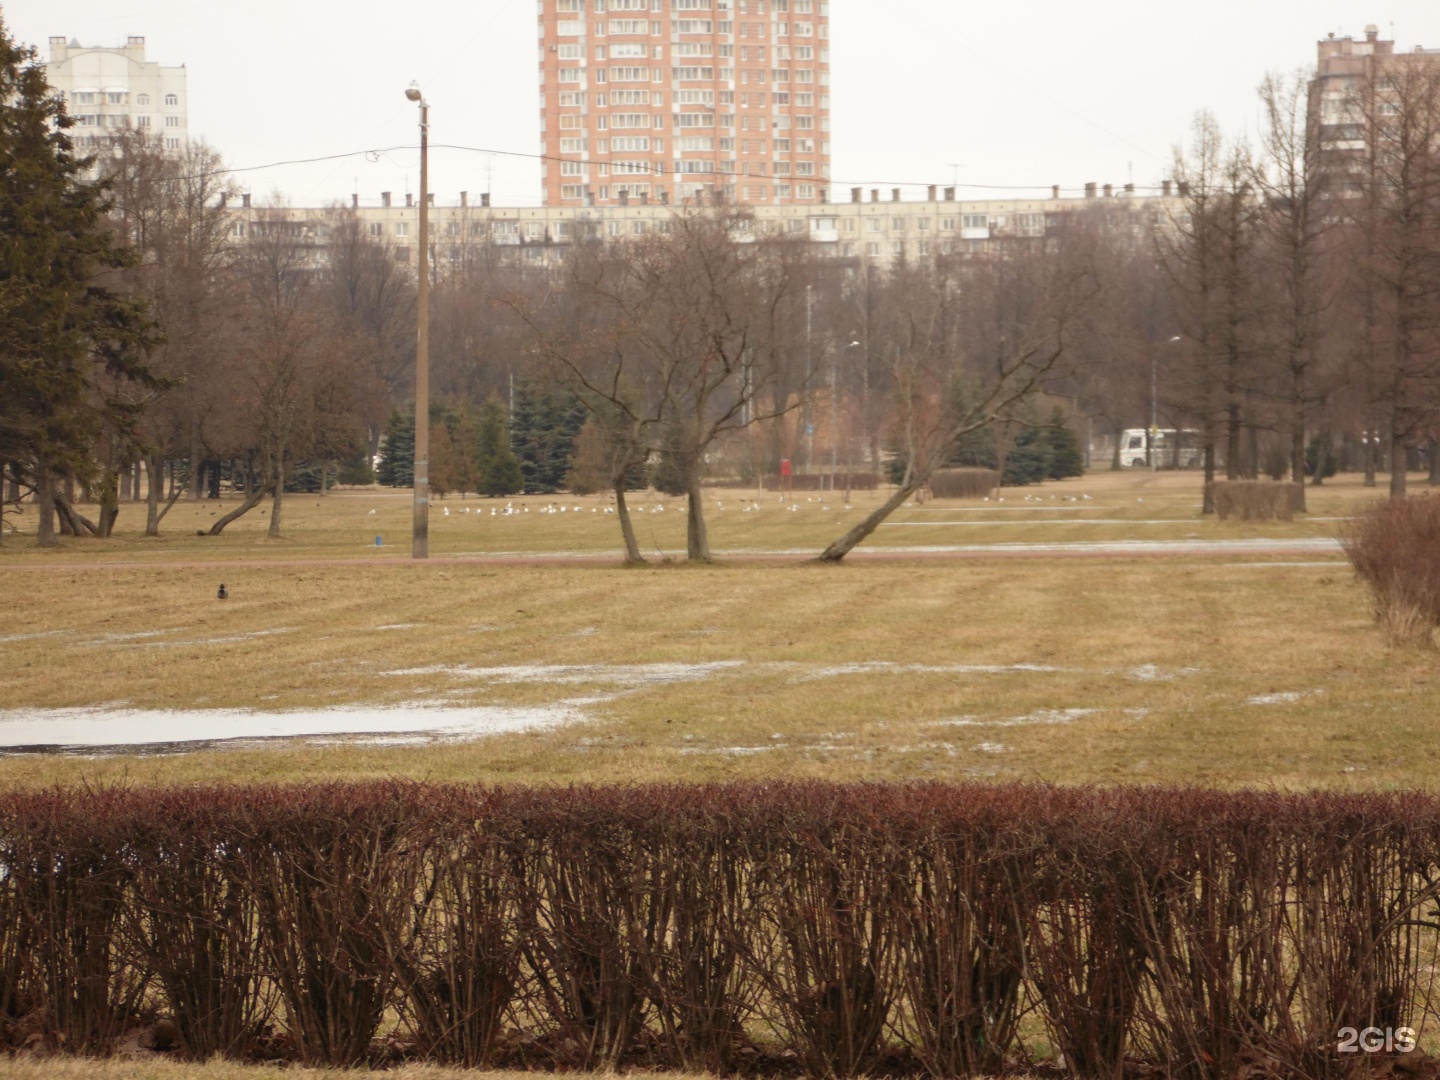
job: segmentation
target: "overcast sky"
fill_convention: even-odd
[[[1433,0],[1393,0],[1375,8],[1329,0],[1111,0],[1107,4],[1045,0],[830,0],[834,187],[839,198],[850,185],[960,184],[963,198],[1023,194],[1014,188],[1158,182],[1197,109],[1208,108],[1235,134],[1256,130],[1255,87],[1267,71],[1291,71],[1314,63],[1315,41],[1332,31],[1360,37],[1370,21],[1402,48],[1440,47],[1440,4]],[[149,59],[188,66],[190,132],[208,139],[237,169],[373,148],[402,147],[379,155],[243,172],[237,178],[261,198],[278,190],[292,205],[322,205],[358,193],[371,204],[382,190],[418,190],[416,110],[402,92],[416,78],[432,104],[432,141],[530,156],[539,151],[536,0],[0,0],[9,33],[48,52],[49,35],[73,36],[86,45],[123,43],[127,35],[145,35]],[[457,201],[459,190],[492,191],[497,205],[533,205],[540,201],[539,167],[534,158],[439,149],[432,151],[432,186],[442,204]]]

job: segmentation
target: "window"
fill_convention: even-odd
[[[803,199],[811,199],[815,198],[815,186],[812,184],[801,184],[797,186],[797,197]]]
[[[900,217],[892,218],[892,231],[897,232],[904,232],[907,226],[906,219]]]
[[[563,44],[558,46],[557,53],[558,57],[563,60],[578,60],[584,57],[583,46],[576,44]]]
[[[610,82],[648,82],[650,78],[650,69],[645,67],[610,67],[609,72]]]
[[[651,101],[651,90],[636,90],[616,90],[609,93],[609,103],[614,106],[637,105],[648,105]]]
[[[165,141],[167,150],[180,150],[180,140],[177,138],[167,138]]]
[[[406,237],[409,235],[408,228],[408,222],[400,222],[395,224],[395,235],[398,237]]]
[[[164,98],[164,104],[167,106],[178,106],[179,103],[177,94],[167,94]]]
[[[543,239],[544,235],[544,227],[543,222],[534,221],[525,223],[525,237],[529,240],[536,240]]]
[[[556,8],[557,12],[583,13],[583,0],[556,0]]]
[[[580,36],[584,34],[584,23],[577,21],[560,21],[557,26],[558,35],[563,36]]]
[[[956,219],[953,217],[942,217],[940,223],[940,229],[943,231],[953,231],[956,226]]]
[[[984,214],[966,214],[962,216],[962,229],[988,229],[988,216]]]
[[[75,92],[71,94],[73,104],[95,104],[96,94],[93,92]]]
[[[610,20],[608,28],[609,35],[647,35],[650,31],[650,23],[646,20],[639,20],[629,19],[627,20]]]
[[[562,130],[567,129],[581,129],[583,126],[583,117],[578,114],[571,114],[559,116],[559,126]]]
[[[150,128],[152,118],[147,115],[142,115],[137,118],[137,124],[139,128],[146,129]]]
[[[652,118],[650,113],[616,113],[609,117],[611,129],[649,129],[652,125]]]
[[[676,149],[682,151],[713,151],[715,140],[713,136],[687,136],[676,139]]]
[[[245,234],[245,223],[237,221],[231,224],[230,235],[234,237],[243,237]]]
[[[642,43],[618,43],[610,46],[610,56],[614,59],[645,59],[648,54],[646,45]],[[604,59],[603,53],[597,49],[597,59]]]
[[[165,127],[170,128],[175,128],[179,126],[179,116],[170,115],[165,117]]]
[[[880,243],[875,241],[866,242],[866,255],[872,257],[878,257],[880,253]]]
[[[1016,228],[1019,235],[1032,237],[1045,235],[1045,215],[1041,213],[1022,213],[1016,215]]]
[[[124,92],[109,91],[106,95],[109,104],[114,105],[125,105],[128,94]]]
[[[648,152],[650,148],[650,139],[646,137],[617,137],[610,140],[612,152],[635,152],[639,151]]]
[[[866,219],[866,232],[877,233],[881,231],[881,222],[879,218],[873,217]]]
[[[561,83],[579,83],[581,80],[581,69],[577,68],[560,68],[558,72],[558,81]]]
[[[583,198],[583,185],[576,184],[574,185],[562,185],[561,190],[561,195],[562,199],[579,199]]]
[[[383,224],[378,222],[372,222],[369,226],[369,231],[370,235],[378,237],[383,236]]]
[[[561,176],[578,176],[583,174],[583,163],[578,161],[561,161]]]
[[[584,138],[562,138],[560,141],[560,153],[581,153],[585,151]]]
[[[674,104],[679,105],[714,105],[714,90],[682,90],[675,91]]]
[[[585,96],[583,92],[561,92],[559,95],[559,105],[562,107],[583,107],[585,103]],[[604,95],[597,95],[597,105],[604,105]]]
[[[136,104],[140,106],[150,106],[150,95],[142,93],[137,95]]]

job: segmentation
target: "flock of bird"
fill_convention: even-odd
[[[613,505],[597,506],[568,505],[551,502],[534,509],[536,514],[545,515],[569,513],[581,514],[587,511],[591,514],[613,515],[617,510]],[[508,517],[532,513],[530,505],[516,506],[513,500],[506,502],[503,507],[493,506],[488,508],[489,517]],[[662,501],[648,505],[640,504],[632,507],[630,511],[634,515],[664,513],[667,507]],[[741,500],[738,507],[739,513],[758,513],[763,509],[760,499],[747,498]],[[804,508],[798,500],[782,497],[777,500],[783,509],[798,513]],[[805,504],[829,513],[833,507],[820,498],[805,497]],[[455,513],[461,515],[485,516],[487,508],[460,507]],[[724,500],[716,500],[714,510],[719,513],[727,512]],[[441,511],[444,517],[453,516],[450,507],[444,506]],[[839,507],[840,512],[847,513],[854,509],[850,504]],[[377,510],[370,509],[367,516],[376,516]],[[683,512],[682,506],[677,512]]]

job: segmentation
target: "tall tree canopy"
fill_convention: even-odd
[[[146,350],[153,342],[153,327],[143,302],[126,297],[106,279],[134,259],[107,224],[107,185],[85,180],[88,160],[77,155],[63,101],[51,91],[33,48],[16,44],[0,21],[0,459],[10,459],[37,496],[40,544],[54,544],[55,479],[84,473],[94,459],[92,451],[99,438],[132,439],[145,392],[159,382],[146,364]]]

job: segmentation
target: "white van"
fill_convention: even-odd
[[[1153,443],[1154,467],[1163,469],[1176,468],[1196,468],[1203,464],[1202,433],[1195,429],[1157,429]],[[1149,429],[1126,429],[1121,433],[1120,452],[1120,464],[1122,468],[1147,468],[1152,466],[1148,453]],[[1178,459],[1176,448],[1177,435],[1179,440]]]

